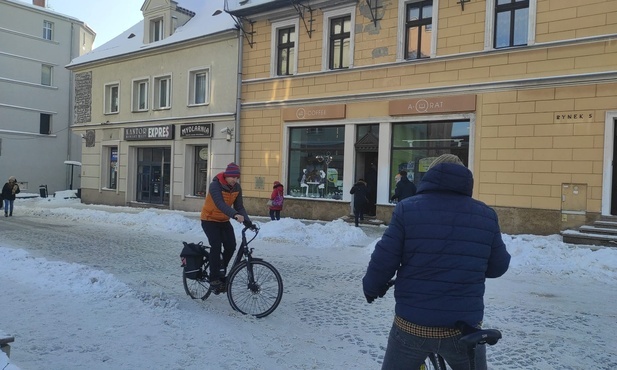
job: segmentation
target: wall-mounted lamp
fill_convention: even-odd
[[[226,127],[220,130],[221,133],[225,133],[226,135],[226,139],[227,141],[231,141],[232,139],[232,134],[234,129],[232,128]]]

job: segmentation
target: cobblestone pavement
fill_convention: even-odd
[[[616,312],[608,302],[617,302],[615,288],[578,280],[574,277],[549,276],[540,278],[526,275],[524,271],[513,271],[487,285],[485,326],[503,330],[504,338],[496,347],[489,348],[488,355],[493,369],[617,369],[617,355],[614,343],[617,326]],[[364,361],[354,367],[361,369],[379,369],[393,316],[394,301],[391,293],[368,306],[362,293],[361,282],[370,255],[367,246],[331,246],[324,248],[280,244],[275,237],[257,239],[254,243],[256,256],[262,257],[276,267],[284,278],[285,292],[281,305],[268,320],[258,321],[257,330],[280,330],[280,325],[287,325],[294,330],[307,333],[307,341],[316,341],[325,352],[354,347]],[[4,243],[25,249],[36,256],[87,265],[111,273],[140,293],[145,301],[157,297],[185,311],[188,298],[182,288],[179,254],[181,242],[205,240],[200,228],[182,233],[155,231],[137,224],[129,228],[107,223],[74,222],[68,226],[65,220],[39,215],[21,215],[4,222],[0,235],[0,247]],[[227,317],[231,309],[223,296],[214,296],[201,304],[208,313]],[[288,354],[300,349],[289,348],[284,341],[264,346],[282,364],[289,364]],[[367,226],[363,228],[369,239],[378,239],[384,228]],[[330,365],[315,359],[314,363],[288,367],[295,368],[328,369]],[[600,296],[589,299],[590,291],[598,291]],[[570,366],[573,361],[581,366]]]

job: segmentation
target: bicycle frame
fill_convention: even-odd
[[[258,228],[253,237],[247,240],[246,232],[250,227],[244,226],[241,232],[241,242],[236,253],[236,255],[232,264],[228,271],[231,271],[244,260],[248,262],[259,259],[252,257],[253,248],[248,248],[248,244],[253,241],[256,237],[258,233]],[[252,270],[250,262],[249,265],[249,271],[252,279]]]

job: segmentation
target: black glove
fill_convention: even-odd
[[[257,229],[257,225],[248,220],[245,220],[243,223],[243,225],[252,231],[255,231]]]
[[[364,293],[366,299],[369,304],[373,302],[377,297],[370,296],[365,293],[365,295]]]

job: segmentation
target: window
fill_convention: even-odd
[[[105,85],[105,114],[115,113],[119,113],[119,84],[116,83],[112,84]]]
[[[467,166],[469,153],[470,125],[469,121],[444,121],[442,122],[420,122],[393,124],[392,131],[392,153],[390,194],[393,193],[395,185],[394,176],[402,170],[407,171],[409,179],[418,185],[431,162],[437,157],[443,154],[456,154]]]
[[[108,158],[109,162],[108,171],[108,176],[107,187],[110,189],[117,189],[118,169],[118,146],[107,147]]]
[[[497,0],[495,11],[495,32],[494,47],[497,48],[527,45],[527,36],[529,17],[529,0]]]
[[[160,19],[151,20],[150,23],[150,42],[154,42],[162,40],[164,37],[164,28],[163,19],[159,18]]]
[[[50,135],[51,133],[51,115],[49,114],[41,113],[40,116],[40,134],[46,135]]]
[[[414,59],[429,58],[431,54],[431,40],[432,22],[433,0],[417,2],[410,3],[406,5],[405,37],[405,59]]]
[[[189,105],[201,105],[209,103],[209,69],[200,69],[200,70],[189,71]]]
[[[349,56],[351,17],[348,16],[341,17],[332,19],[330,24],[329,39],[330,37],[329,46],[330,44],[329,51],[330,54],[329,59],[329,69],[340,69],[349,67]]]
[[[327,35],[323,39],[323,50],[328,50],[323,55],[322,61],[324,68],[330,70],[343,69],[352,67],[353,63],[354,36],[353,27],[355,23],[355,7],[347,8],[341,9],[324,13],[324,30],[327,30]]]
[[[342,199],[343,165],[345,130],[344,126],[319,126],[319,130],[315,130],[315,127],[298,127],[290,128],[289,164],[287,181],[288,195],[298,197]]]
[[[149,81],[146,79],[137,80],[133,81],[133,94],[132,98],[133,104],[133,111],[148,111],[148,87]]]
[[[170,108],[171,104],[170,96],[171,88],[171,76],[164,76],[155,78],[155,89],[154,93],[155,99],[155,109],[163,109]]]
[[[271,65],[271,76],[284,76],[297,74],[297,62],[298,57],[297,52],[299,19],[292,19],[285,21],[277,22],[272,24]]]
[[[48,21],[43,21],[43,38],[47,40],[53,40],[53,23]]]
[[[208,160],[209,152],[207,146],[196,146],[195,149],[194,174],[194,189],[193,193],[197,196],[205,197],[208,185],[207,179],[208,177]]]
[[[537,0],[487,0],[486,8],[486,12],[490,19],[486,21],[485,40],[485,49],[514,47],[534,44],[535,38]]]
[[[52,77],[53,67],[49,65],[42,65],[41,72],[41,83],[42,85],[51,86],[52,84]]]

